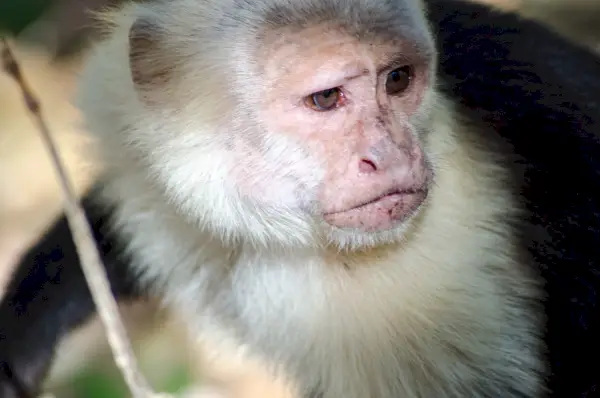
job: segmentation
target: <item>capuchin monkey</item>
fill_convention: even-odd
[[[280,396],[303,398],[594,397],[600,389],[600,141],[600,59],[537,23],[481,5],[455,0],[258,0],[159,0],[128,5],[106,16],[111,32],[95,48],[83,71],[78,102],[96,142],[91,150],[105,166],[101,178],[83,200],[116,298],[127,301],[154,294],[187,319],[191,331],[209,348],[211,357],[258,365],[285,387]],[[37,395],[59,340],[95,313],[64,217],[25,255],[0,306],[1,397]]]

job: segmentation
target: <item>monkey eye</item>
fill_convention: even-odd
[[[338,88],[331,88],[311,94],[306,99],[306,104],[312,109],[318,111],[327,111],[337,107],[342,99],[342,91]]]
[[[400,93],[406,90],[410,85],[413,75],[413,69],[409,66],[403,66],[394,70],[388,74],[386,82],[386,89],[387,93],[391,95]]]

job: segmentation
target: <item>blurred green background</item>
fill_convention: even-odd
[[[8,32],[12,34],[18,34],[22,29],[42,15],[52,4],[53,0],[0,0],[0,32]]]

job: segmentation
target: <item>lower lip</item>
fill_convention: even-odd
[[[371,232],[389,229],[411,216],[420,206],[426,197],[426,191],[417,191],[408,193],[396,193],[387,195],[368,203],[343,212],[339,212],[325,215],[324,220],[331,225],[339,228],[350,229],[359,229],[367,232]]]

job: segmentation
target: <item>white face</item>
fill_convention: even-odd
[[[186,111],[162,112],[163,125],[169,127],[170,133],[160,135],[152,153],[154,170],[170,199],[189,218],[225,237],[244,237],[259,244],[305,245],[332,244],[346,248],[383,243],[399,238],[425,201],[434,175],[420,136],[427,133],[427,99],[431,93],[431,60],[421,56],[412,43],[389,39],[363,42],[349,35],[322,27],[312,27],[296,32],[280,32],[267,39],[268,44],[258,58],[260,81],[239,62],[238,71],[228,81],[206,80],[196,97],[213,103],[213,114],[223,100],[223,92],[236,94],[229,107],[236,110],[208,119],[205,105],[189,105]],[[135,56],[132,60],[133,75],[147,64],[136,63]],[[187,89],[183,77],[172,91]],[[196,121],[189,109],[200,109]],[[144,83],[144,75],[136,81]],[[160,77],[171,84],[164,74]]]

